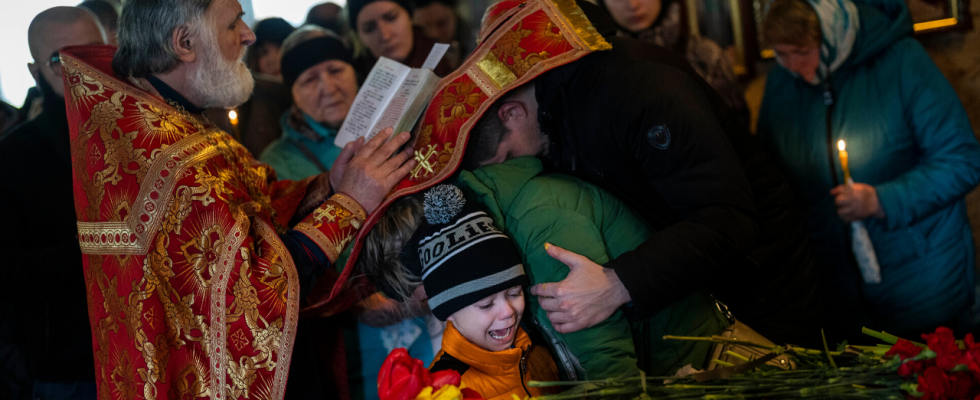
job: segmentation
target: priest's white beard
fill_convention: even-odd
[[[202,31],[203,46],[201,63],[192,78],[193,87],[197,88],[203,101],[200,107],[205,108],[233,108],[243,103],[249,98],[254,86],[254,80],[243,60],[246,49],[242,47],[240,56],[234,61],[230,62],[225,60],[220,52],[216,37],[210,27],[205,27]]]

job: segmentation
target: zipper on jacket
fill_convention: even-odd
[[[825,82],[823,95],[824,103],[827,107],[826,114],[826,143],[828,155],[828,159],[831,171],[833,186],[835,187],[839,185],[835,161],[836,151],[836,145],[833,140],[833,133],[832,124],[833,120],[834,98],[833,88],[829,77],[827,77]]]
[[[528,373],[527,368],[527,357],[533,344],[522,350],[519,364],[519,368],[521,384],[528,396],[533,397],[530,392],[525,382],[525,375]]]

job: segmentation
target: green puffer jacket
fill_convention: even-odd
[[[544,175],[540,160],[532,157],[522,157],[500,164],[485,166],[472,172],[462,171],[456,183],[466,194],[468,199],[481,203],[500,229],[513,239],[522,257],[531,284],[558,282],[567,276],[569,268],[544,252],[544,244],[548,242],[584,256],[601,265],[625,252],[633,249],[649,237],[652,231],[642,219],[612,195],[592,185],[571,176],[556,174]],[[654,375],[670,374],[688,363],[698,369],[705,366],[711,345],[706,343],[663,341],[662,335],[710,335],[719,333],[728,323],[707,294],[696,292],[663,310],[649,319],[629,321],[622,310],[618,310],[608,319],[588,329],[564,335],[555,331],[535,296],[528,296],[528,310],[538,328],[550,342],[557,363],[570,379],[599,379],[638,374],[639,369]]]

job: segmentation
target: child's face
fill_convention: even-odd
[[[516,336],[516,331],[524,309],[524,300],[522,288],[518,285],[492,295],[456,312],[448,318],[462,335],[471,342],[485,349],[493,352],[506,350],[511,347]]]

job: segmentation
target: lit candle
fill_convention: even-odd
[[[238,116],[236,111],[231,109],[228,113],[228,115],[229,119],[232,125],[236,128],[238,127]]]
[[[840,162],[843,170],[845,183],[850,183],[851,177],[848,165],[848,154],[845,150],[845,144],[844,140],[839,140],[838,145]]]

